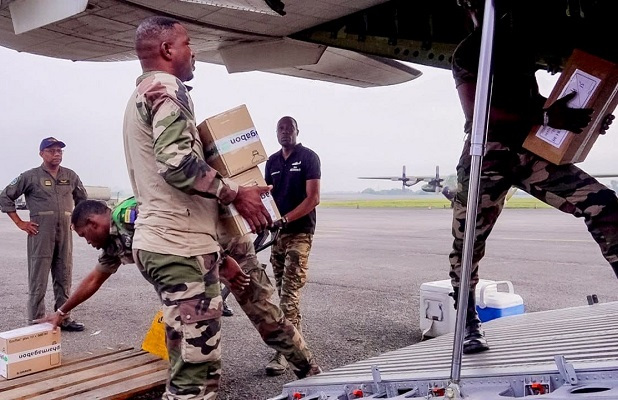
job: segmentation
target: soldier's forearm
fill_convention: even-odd
[[[193,194],[199,194],[208,197],[215,197],[215,193],[210,193],[209,189],[217,176],[217,172],[193,154],[185,155],[177,167],[167,166],[165,170],[160,170],[160,174],[168,184],[186,193]]]
[[[217,198],[222,204],[229,204],[236,198],[237,185],[224,181],[221,175],[196,153],[192,150],[193,142],[191,134],[187,132],[187,118],[180,117],[168,125],[155,142],[155,155],[159,168],[159,173],[168,184],[186,193],[202,196],[208,198]]]
[[[308,197],[303,200],[298,206],[286,214],[286,216],[289,222],[299,219],[310,213],[319,203],[319,199],[312,197]]]
[[[23,221],[15,211],[13,212],[7,212],[7,214],[15,224],[17,226],[19,226]]]
[[[79,285],[78,287],[60,308],[63,313],[68,313],[73,309],[90,298],[93,294],[97,292],[101,286],[111,275],[111,274],[101,272],[95,269],[89,273]]]
[[[195,194],[210,198],[217,198],[224,204],[229,204],[236,198],[238,187],[233,181],[223,179],[217,171],[202,160],[194,156],[190,155],[185,157],[178,168],[173,169],[169,169],[162,175],[167,182],[178,189],[190,194]]]

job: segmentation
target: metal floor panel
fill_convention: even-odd
[[[484,328],[491,348],[488,352],[463,356],[462,379],[501,377],[517,375],[558,374],[554,356],[561,355],[578,370],[618,370],[618,302],[526,314],[501,318],[485,323]],[[284,388],[339,385],[373,383],[371,367],[375,365],[379,369],[382,381],[402,381],[441,380],[449,378],[452,352],[453,334],[448,334],[332,370],[319,375],[286,384]]]

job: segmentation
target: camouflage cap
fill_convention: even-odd
[[[49,137],[44,139],[43,139],[40,144],[40,151],[42,151],[47,148],[53,145],[57,144],[62,148],[66,147],[65,143],[56,139],[53,137]]]

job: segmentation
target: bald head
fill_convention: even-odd
[[[145,19],[139,26],[136,31],[135,46],[137,55],[139,59],[144,72],[156,70],[168,72],[176,76],[183,81],[192,80],[193,74],[194,56],[189,46],[189,38],[186,30],[178,20],[166,17],[156,16]]]
[[[298,126],[297,122],[293,117],[289,116],[284,116],[279,120],[278,124],[283,121],[288,121],[286,122],[292,123],[296,130],[298,130]]]

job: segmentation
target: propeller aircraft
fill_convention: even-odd
[[[441,183],[445,179],[441,179],[439,175],[439,166],[436,166],[436,172],[435,176],[410,176],[406,175],[406,167],[405,164],[402,168],[402,176],[364,177],[360,177],[357,179],[372,179],[396,181],[402,181],[402,190],[405,190],[406,187],[411,187],[421,182],[428,182],[420,188],[426,192],[434,192],[438,193],[443,188]]]

